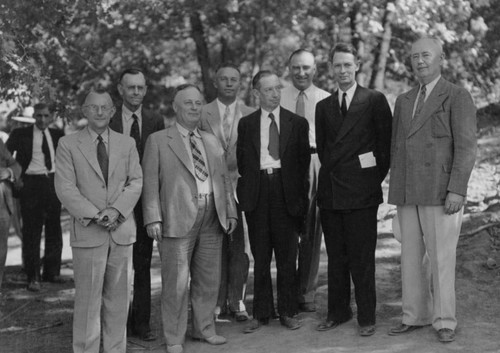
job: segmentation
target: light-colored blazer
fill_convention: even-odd
[[[419,86],[397,97],[394,114],[392,136],[389,199],[389,203],[397,205],[443,205],[448,191],[465,196],[470,175],[475,162],[476,152],[476,110],[471,96],[468,91],[451,83],[441,77],[428,97],[422,110],[418,117],[412,119],[413,108],[418,94]]]
[[[198,193],[196,184],[194,168],[189,156],[181,135],[175,124],[150,136],[146,144],[143,160],[144,186],[142,198],[144,221],[145,225],[155,222],[163,222],[163,237],[182,237],[186,236],[194,224],[198,211]],[[222,148],[216,137],[204,131],[200,131],[207,157],[208,169],[211,177],[216,209],[222,229],[227,230],[227,218],[237,218],[236,208]]]
[[[117,133],[109,129],[109,153],[108,186],[106,186],[97,158],[96,146],[87,128],[75,134],[66,136],[60,139],[56,154],[55,188],[59,199],[71,215],[71,231],[70,244],[74,247],[95,247],[103,244],[111,236],[116,243],[122,245],[127,245],[135,242],[136,234],[136,227],[132,211],[141,194],[142,186],[142,172],[134,140],[128,136]],[[123,223],[115,230],[110,232],[90,220],[99,212],[108,207],[113,207],[118,210],[123,218]]]
[[[219,140],[224,149],[225,156],[227,167],[231,181],[233,193],[235,192],[239,175],[238,170],[236,156],[236,146],[238,135],[238,124],[241,118],[252,113],[256,110],[245,105],[241,102],[237,102],[236,107],[234,120],[229,141],[227,144],[222,133],[221,118],[216,99],[210,103],[203,106],[202,109],[200,125],[200,129],[208,132],[216,136]]]

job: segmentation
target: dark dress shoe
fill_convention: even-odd
[[[300,303],[299,306],[299,310],[302,312],[314,312],[316,311],[316,307],[314,303]]]
[[[364,337],[371,336],[375,333],[376,329],[375,330],[375,325],[370,325],[366,326],[361,326],[358,329],[359,335]]]
[[[301,322],[297,319],[292,317],[286,316],[281,316],[280,319],[280,324],[291,330],[295,330],[301,327],[302,326]]]
[[[31,281],[28,283],[27,290],[30,291],[35,292],[39,292],[41,290],[41,286],[39,281]]]
[[[253,333],[259,330],[263,325],[267,325],[269,323],[269,319],[267,318],[265,319],[252,319],[249,324],[243,331],[245,333]]]
[[[400,323],[400,324],[391,328],[390,329],[388,333],[389,335],[394,336],[400,335],[412,332],[413,331],[422,327],[423,326],[411,325],[407,325],[403,323]]]
[[[446,343],[453,342],[455,339],[455,334],[454,330],[447,328],[442,328],[437,331],[438,338],[440,342]]]
[[[149,331],[147,331],[147,332],[141,335],[137,335],[139,336],[137,337],[143,341],[153,341],[157,339],[157,337],[153,332]]]
[[[249,315],[248,315],[247,311],[241,311],[237,312],[234,312],[234,316],[237,322],[241,322],[246,321],[249,319]]]
[[[352,313],[350,313],[346,320],[330,320],[328,319],[323,322],[316,327],[316,330],[319,331],[326,331],[334,329],[341,324],[342,324],[352,319]]]

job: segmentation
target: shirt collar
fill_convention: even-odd
[[[176,121],[176,125],[179,131],[184,138],[188,137],[190,133],[190,131],[177,122]],[[193,131],[195,137],[200,138],[201,138],[198,128],[195,128]]]
[[[274,109],[274,110],[270,112],[262,108],[261,109],[261,117],[266,120],[271,112],[274,116],[276,121],[279,121],[279,117],[280,107],[278,104],[278,107]]]
[[[357,84],[356,80],[353,86],[352,86],[346,91],[345,92],[351,102],[354,95],[355,91],[357,87]],[[342,91],[339,87],[338,93],[339,95],[339,99],[342,99],[342,94],[343,96],[344,91]]]
[[[311,84],[307,89],[303,90],[304,94],[304,97],[307,99],[312,96],[313,92],[315,88],[314,84]],[[294,99],[297,100],[301,90],[297,89],[292,83],[291,88]]]
[[[39,129],[35,123],[33,126],[34,127],[34,131],[37,132],[37,131],[43,133],[44,133],[44,132],[47,128],[44,130]]]
[[[126,120],[128,120],[132,119],[132,115],[134,114],[138,117],[139,121],[142,117],[142,103],[139,107],[135,112],[130,111],[123,103],[122,108],[122,116],[125,117]]]
[[[87,126],[87,128],[93,142],[95,143],[99,135],[94,130]],[[107,128],[101,135],[104,143],[107,144],[109,139],[109,128]]]
[[[221,117],[223,117],[225,110],[227,106],[223,103],[217,98],[216,100],[219,110]],[[230,112],[230,114],[234,112],[236,107],[237,101],[236,99],[234,102],[229,105],[228,105]]]
[[[427,84],[426,85],[426,98],[428,97],[433,89],[434,88],[441,77],[441,75],[440,75],[437,77],[432,81]],[[420,84],[419,91],[419,93],[422,87],[422,84]]]

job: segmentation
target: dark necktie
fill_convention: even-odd
[[[42,144],[42,152],[44,155],[44,159],[46,168],[49,173],[52,169],[52,164],[49,146],[48,147],[48,142],[45,133],[45,131],[42,131],[42,137],[43,135]]]
[[[141,138],[139,126],[138,118],[136,114],[133,114],[132,117],[134,121],[133,122],[131,126],[130,135],[135,141],[136,143],[136,147],[139,154],[140,156],[141,154]]]
[[[341,112],[344,118],[346,116],[347,112],[346,94],[346,92],[343,92],[342,99],[341,108]]]
[[[271,112],[268,116],[271,121],[269,129],[269,141],[268,150],[271,157],[276,160],[279,160],[279,134],[277,125],[274,116]]]
[[[417,104],[413,118],[414,119],[419,115],[423,107],[425,101],[426,93],[426,85],[423,85],[421,88],[417,103]]]
[[[191,150],[192,150],[192,154],[196,177],[202,182],[206,180],[208,176],[208,172],[204,161],[203,156],[197,145],[197,143],[193,132],[190,132],[189,134]]]
[[[109,164],[108,156],[106,151],[106,147],[101,135],[98,135],[97,154],[97,158],[106,184],[107,186],[108,180],[108,162]]]
[[[300,91],[300,92],[297,99],[296,106],[296,114],[300,116],[305,117],[305,95],[304,91]]]

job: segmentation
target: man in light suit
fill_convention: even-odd
[[[54,189],[55,153],[59,140],[63,135],[62,131],[48,127],[53,121],[53,113],[47,104],[39,103],[34,106],[35,125],[13,130],[6,144],[7,147],[12,154],[16,154],[16,159],[22,168],[21,182],[22,188],[19,192],[23,225],[22,229],[23,237],[23,255],[28,284],[27,289],[36,292],[40,290],[40,271],[41,267],[40,248],[42,230],[44,230],[45,240],[45,251],[43,263],[43,281],[60,283],[65,281],[60,277],[61,257],[63,244],[60,218],[61,204],[57,197]]]
[[[318,274],[322,237],[322,232],[317,204],[317,178],[320,166],[317,150],[315,130],[315,118],[316,104],[331,95],[327,92],[312,84],[316,71],[316,65],[314,56],[311,52],[304,49],[298,49],[291,54],[289,60],[289,70],[293,85],[282,89],[281,102],[282,107],[306,118],[309,124],[309,136],[311,159],[309,170],[309,190],[308,194],[309,204],[305,230],[300,235],[300,240],[298,250],[298,297],[299,311],[312,312],[317,310],[314,302],[318,278]]]
[[[236,192],[237,180],[239,176],[236,158],[237,127],[241,117],[249,114],[255,110],[248,107],[236,99],[241,83],[241,73],[236,65],[229,63],[224,63],[217,69],[214,84],[217,90],[217,99],[202,107],[200,128],[211,133],[218,138],[223,148],[233,192]],[[249,259],[245,251],[245,237],[241,210],[237,202],[238,217],[239,221],[237,227],[230,237],[223,237],[221,280],[217,305],[215,312],[216,317],[222,314],[233,314],[237,321],[247,321],[248,315],[244,302],[249,266]]]
[[[237,221],[237,214],[224,156],[224,151],[216,137],[198,129],[201,116],[202,98],[200,91],[195,85],[188,84],[177,87],[173,105],[176,115],[176,124],[151,135],[146,144],[143,163],[144,178],[143,208],[145,225],[149,236],[157,240],[161,259],[162,286],[161,305],[164,338],[167,344],[167,353],[179,353],[183,351],[188,318],[188,299],[192,308],[192,337],[214,345],[224,344],[227,339],[215,333],[214,311],[216,306],[220,279],[222,236],[228,236],[234,231]],[[190,289],[188,297],[189,277],[191,277]]]
[[[244,333],[253,333],[268,323],[274,312],[273,293],[270,268],[273,251],[276,259],[277,275],[278,309],[281,324],[292,331],[301,327],[300,321],[293,317],[297,310],[296,289],[296,261],[298,234],[303,228],[308,205],[307,194],[307,172],[309,168],[310,157],[307,120],[281,107],[280,102],[282,85],[277,75],[268,70],[257,72],[252,81],[253,91],[260,102],[261,109],[241,119],[238,128],[237,155],[238,170],[241,176],[238,181],[237,190],[238,199],[247,219],[250,245],[254,260],[254,286],[253,319],[245,329]]]
[[[138,69],[132,68],[124,70],[121,74],[117,89],[123,100],[123,104],[117,108],[109,124],[110,128],[118,132],[134,138],[139,157],[142,162],[144,148],[147,139],[151,133],[164,129],[164,122],[161,116],[151,111],[144,109],[142,103],[147,91],[147,83],[143,72]],[[129,313],[128,323],[129,333],[145,341],[151,341],[157,338],[151,330],[150,324],[151,308],[151,275],[150,270],[153,246],[153,240],[148,237],[143,221],[142,206],[140,198],[134,209],[134,213],[137,229],[136,241],[133,246],[133,266],[134,270],[133,293],[133,301]]]
[[[11,217],[14,211],[14,200],[12,194],[12,186],[15,181],[19,179],[21,172],[21,167],[11,155],[0,138],[0,294],[8,247],[8,242],[9,230],[11,222]]]
[[[132,211],[140,196],[142,187],[142,174],[135,142],[132,138],[115,132],[107,127],[115,109],[108,93],[101,91],[92,91],[87,96],[81,111],[88,120],[88,127],[76,133],[62,138],[56,153],[56,169],[55,184],[57,195],[71,216],[70,243],[72,247],[75,285],[75,299],[73,323],[73,349],[74,353],[87,352],[98,353],[102,329],[103,352],[108,353],[122,353],[126,351],[126,326],[132,270],[132,245],[135,241],[135,233],[136,227]]]
[[[440,42],[433,38],[422,38],[412,44],[411,64],[420,85],[398,97],[395,107],[391,153],[391,176],[389,192],[389,203],[396,204],[401,232],[402,313],[402,322],[389,331],[390,336],[404,334],[424,325],[432,324],[441,342],[450,342],[454,340],[457,322],[455,314],[455,277],[456,249],[460,232],[468,181],[475,162],[476,150],[476,111],[472,98],[466,90],[451,83],[441,77],[441,67],[444,57]]]
[[[377,239],[377,213],[379,204],[383,202],[381,184],[388,172],[390,156],[391,122],[392,116],[387,100],[382,93],[362,87],[356,81],[356,74],[360,66],[356,50],[352,45],[340,43],[335,46],[330,53],[333,75],[339,88],[333,95],[319,102],[316,107],[316,139],[321,167],[319,172],[318,191],[318,203],[328,256],[328,312],[326,320],[316,328],[320,331],[331,330],[352,318],[352,310],[350,305],[351,291],[351,277],[354,284],[357,309],[358,333],[362,336],[372,336],[375,332],[376,291],[375,286],[375,251]]]

